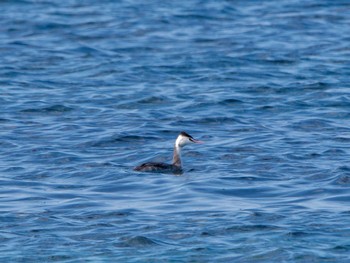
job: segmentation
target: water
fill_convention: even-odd
[[[348,262],[350,258],[350,145],[350,93],[349,88],[350,62],[350,3],[346,1],[303,1],[299,0],[269,1],[120,1],[18,1],[1,1],[0,38],[0,122],[1,126],[0,157],[0,261],[8,262]],[[145,161],[170,161],[174,139],[182,129],[206,144],[184,148],[185,173],[181,176],[137,173],[131,168]]]

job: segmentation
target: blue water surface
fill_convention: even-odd
[[[0,139],[0,262],[350,262],[350,2],[345,0],[217,1],[190,0],[186,1],[92,1],[0,0]],[[180,131],[186,131],[206,144],[189,146],[183,150],[184,171],[182,175],[142,173],[131,170],[134,166],[146,161],[170,162],[175,138]]]

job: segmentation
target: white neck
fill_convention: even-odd
[[[181,147],[178,146],[177,143],[175,143],[173,157],[173,165],[177,166],[181,168]]]

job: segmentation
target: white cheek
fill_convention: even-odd
[[[178,145],[180,147],[184,146],[185,142],[184,138],[183,137],[179,137],[176,141],[176,145]]]
[[[188,138],[184,138],[181,143],[182,146],[184,146],[190,143],[189,139]]]

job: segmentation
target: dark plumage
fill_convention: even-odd
[[[134,168],[135,171],[150,172],[165,172],[176,173],[180,173],[182,172],[182,168],[178,166],[173,165],[173,164],[162,163],[150,162],[146,162],[148,163],[144,163]]]

